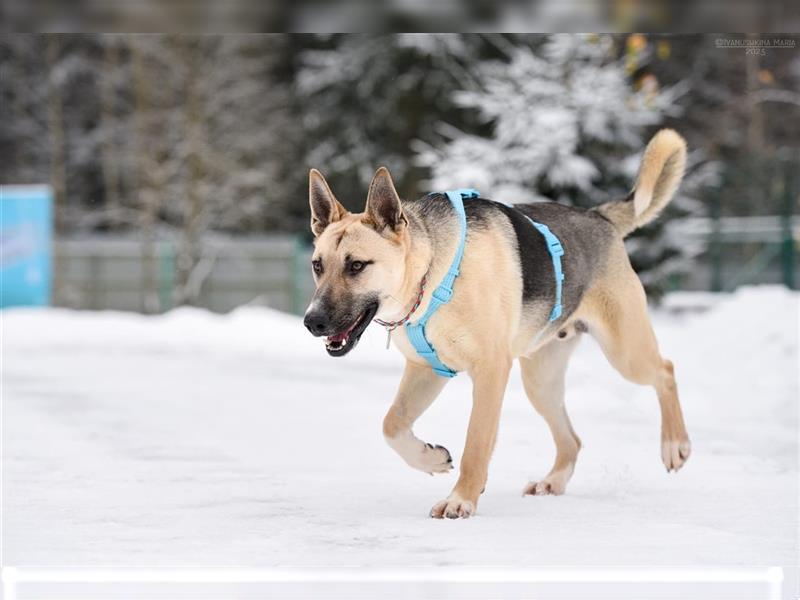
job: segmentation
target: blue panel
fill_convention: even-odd
[[[0,308],[11,306],[44,306],[50,303],[51,292],[52,204],[52,189],[45,185],[25,186],[0,186]]]

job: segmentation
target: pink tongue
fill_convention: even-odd
[[[353,330],[360,320],[358,318],[348,329],[343,332],[329,337],[330,341],[340,342],[344,340]]]

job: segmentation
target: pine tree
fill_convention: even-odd
[[[673,105],[678,89],[659,90],[656,82],[648,81],[635,90],[626,73],[624,61],[617,57],[616,41],[612,36],[555,35],[538,44],[519,37],[507,48],[507,59],[485,61],[475,69],[479,89],[458,91],[453,98],[457,105],[474,112],[476,125],[470,130],[454,130],[443,145],[422,147],[417,161],[431,169],[430,189],[449,189],[453,187],[475,187],[493,199],[510,203],[553,201],[584,207],[625,196],[632,185],[646,138]],[[678,245],[661,224],[658,237],[643,243],[631,242],[634,265],[642,272],[646,285],[662,282],[666,276],[687,267],[685,262],[699,250]],[[675,213],[696,213],[701,206],[686,195],[675,201]],[[489,128],[485,136],[480,128]]]
[[[420,140],[438,140],[437,125],[453,108],[452,93],[472,78],[468,68],[485,43],[479,38],[454,34],[416,34],[374,35],[358,34],[310,38],[314,44],[300,53],[296,85],[298,100],[303,108],[303,126],[307,137],[306,164],[322,170],[328,176],[336,180],[339,199],[350,208],[359,208],[363,204],[365,188],[379,164],[389,167],[401,193],[409,196],[418,193],[417,184],[423,172],[415,165],[413,144]]]

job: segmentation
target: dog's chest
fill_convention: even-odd
[[[444,322],[438,320],[435,324],[430,322],[426,329],[425,335],[429,343],[435,350],[439,358],[446,366],[458,371],[462,371],[467,367],[464,358],[453,341],[448,339],[447,330]],[[429,366],[428,361],[419,354],[409,339],[405,327],[401,326],[391,332],[390,337],[395,346],[407,360],[420,365]]]
[[[409,339],[404,326],[400,326],[388,333],[388,336],[400,352],[409,360],[417,362],[425,362],[417,353],[415,349],[412,345]]]

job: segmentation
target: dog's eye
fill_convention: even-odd
[[[319,274],[322,272],[322,265],[320,260],[315,260],[313,261],[312,262],[312,268],[314,272],[314,273]]]
[[[366,263],[362,261],[354,261],[350,263],[350,272],[354,274],[358,273],[362,271],[366,265]]]

